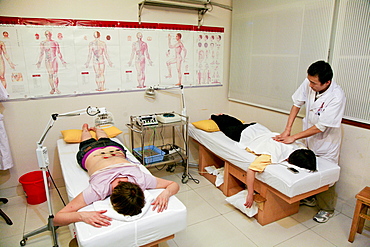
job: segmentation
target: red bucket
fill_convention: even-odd
[[[43,176],[43,172],[41,171],[33,171],[23,175],[19,178],[19,182],[22,184],[27,200],[28,204],[29,204],[33,205],[42,203],[46,201],[46,195],[44,181]],[[49,175],[47,172],[47,177],[49,177]]]

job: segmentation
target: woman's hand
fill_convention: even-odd
[[[250,208],[253,204],[254,198],[253,193],[248,193],[247,198],[246,196],[246,201],[244,205],[245,206],[247,207],[245,208]]]
[[[157,185],[156,188],[165,188],[165,190],[161,192],[152,204],[153,206],[154,204],[153,211],[157,209],[157,212],[162,212],[162,211],[167,209],[168,207],[169,199],[172,195],[176,194],[179,190],[179,186],[176,182],[156,177],[157,181]]]
[[[153,211],[157,209],[157,212],[161,212],[167,209],[168,208],[168,204],[169,198],[171,195],[171,194],[168,190],[164,190],[155,200],[155,201],[151,204],[155,206],[153,206]]]
[[[109,226],[112,219],[104,214],[105,212],[106,214],[107,210],[101,210],[99,211],[83,211],[79,212],[81,218],[81,222],[82,221],[95,227]]]

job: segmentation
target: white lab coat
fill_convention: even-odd
[[[4,115],[0,114],[0,170],[6,170],[11,168],[12,166],[13,168],[13,162],[11,154],[10,147],[8,142],[8,138],[6,133],[5,128],[3,121],[3,116]]]
[[[344,112],[346,99],[343,91],[340,86],[333,81],[327,90],[315,101],[316,92],[309,87],[309,80],[306,78],[300,86],[292,96],[293,101],[295,106],[300,107],[306,103],[306,115],[303,121],[303,131],[315,125],[319,129],[323,131],[307,138],[306,139],[307,147],[313,151],[318,156],[332,161],[338,163],[341,140],[341,122]]]
[[[2,83],[0,81],[0,101],[7,100],[9,97],[9,95],[7,91],[4,87]]]

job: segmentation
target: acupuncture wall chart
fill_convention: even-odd
[[[9,99],[21,99],[51,97],[62,95],[74,95],[123,91],[141,90],[151,86],[160,86],[167,87],[179,85],[190,86],[210,86],[222,84],[223,72],[223,55],[224,29],[220,27],[201,27],[189,25],[111,21],[31,18],[0,17],[0,82],[10,95]]]

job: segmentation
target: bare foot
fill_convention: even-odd
[[[83,123],[82,130],[89,130],[88,124],[86,122],[84,125]]]

